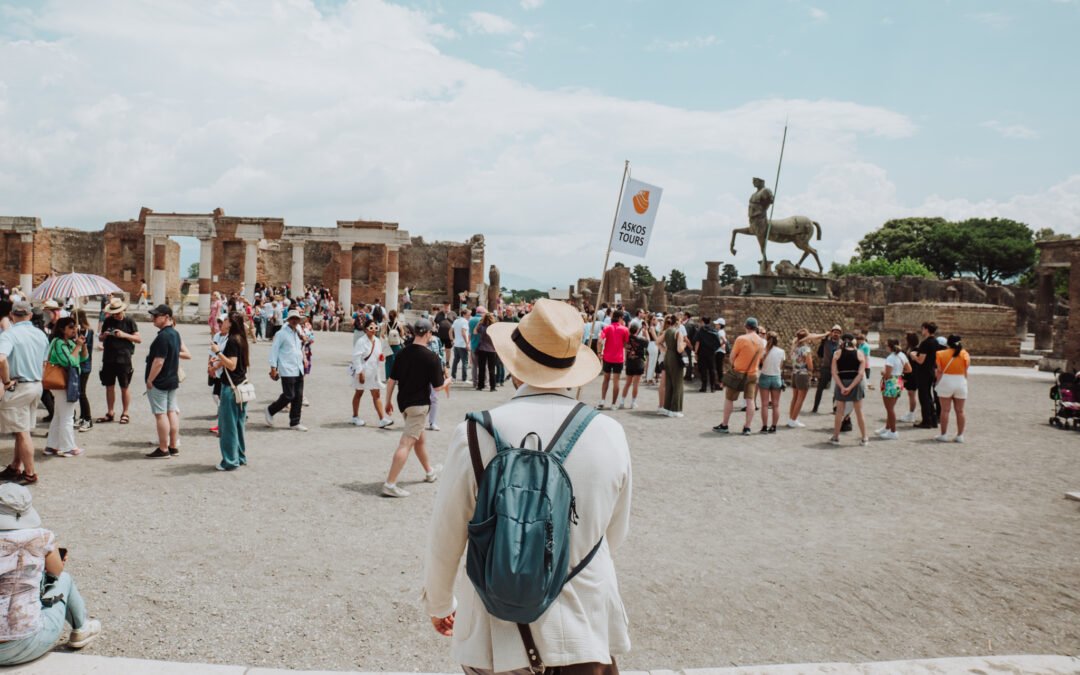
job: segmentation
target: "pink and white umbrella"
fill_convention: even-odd
[[[81,297],[105,295],[124,292],[117,285],[105,278],[97,275],[77,273],[73,273],[50,277],[32,291],[31,297],[35,300],[59,299],[64,300]]]

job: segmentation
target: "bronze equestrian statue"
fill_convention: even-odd
[[[749,227],[733,229],[730,249],[732,254],[736,254],[735,244],[736,234],[746,234],[756,237],[762,252],[762,259],[765,260],[766,234],[768,232],[768,241],[779,243],[793,243],[804,253],[795,266],[800,267],[807,257],[812,255],[819,268],[819,274],[824,270],[816,250],[809,244],[816,230],[817,239],[821,240],[821,229],[819,224],[804,215],[772,220],[770,229],[767,215],[769,207],[773,202],[773,194],[765,185],[765,181],[760,178],[753,178],[753,184],[756,190],[750,199],[748,213]]]

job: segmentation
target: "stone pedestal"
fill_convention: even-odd
[[[742,294],[752,296],[788,297],[825,299],[829,298],[828,289],[828,279],[821,277],[791,277],[775,275],[747,275],[742,278]]]
[[[338,306],[344,308],[347,315],[352,312],[352,275],[353,245],[350,243],[342,243],[338,258],[338,272],[339,276],[338,299]]]
[[[20,238],[21,243],[20,256],[20,267],[19,284],[25,297],[29,297],[33,287],[33,256],[34,234],[23,234]]]
[[[258,254],[258,240],[244,240],[245,249],[244,270],[244,296],[249,302],[253,302],[254,298],[255,286],[257,282]]]
[[[702,296],[716,296],[720,294],[720,268],[723,261],[706,261],[707,270],[707,274],[702,283]]]
[[[387,252],[385,298],[385,306],[387,310],[399,310],[398,302],[399,288],[399,251],[394,248],[388,248]]]
[[[162,237],[160,238],[154,238],[153,249],[153,268],[151,284],[151,292],[154,306],[164,304],[166,299],[166,246],[167,238]],[[204,274],[200,268],[200,277]]]
[[[294,288],[304,288],[304,242],[295,240],[292,244],[291,271],[291,286]]]

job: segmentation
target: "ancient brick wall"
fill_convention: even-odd
[[[448,282],[453,283],[447,272],[452,251],[458,251],[457,259],[461,261],[460,265],[464,267],[469,255],[469,246],[456,243],[439,241],[427,243],[420,237],[412,237],[410,246],[401,249],[399,257],[400,286],[403,290],[406,285],[423,294],[435,294],[442,302],[449,298]]]
[[[781,345],[786,349],[799,329],[805,328],[812,332],[826,332],[834,323],[843,326],[846,331],[865,330],[870,323],[870,307],[867,303],[826,300],[762,297],[754,296],[715,296],[701,299],[699,314],[712,319],[722,317],[726,320],[729,337],[741,335],[746,317],[754,316],[765,327],[778,333]]]
[[[69,229],[46,229],[37,236],[47,236],[50,241],[50,250],[51,254],[50,267],[57,274],[76,272],[107,276],[104,254],[105,252],[104,239],[101,232]]]
[[[381,245],[358,245],[353,248],[352,279],[352,300],[354,304],[365,304],[374,303],[378,298],[385,306],[386,275],[387,269],[387,246]]]
[[[145,276],[146,239],[143,233],[143,224],[137,221],[120,221],[106,224],[103,234],[106,269],[105,276],[118,285],[132,297],[136,297],[142,280]],[[147,279],[148,288],[151,280]]]
[[[973,357],[982,355],[1018,357],[1020,353],[1020,339],[1016,334],[1016,313],[1014,309],[995,305],[958,303],[905,303],[891,303],[886,307],[882,332],[882,339],[889,337],[902,337],[908,331],[918,331],[923,322],[932,321],[938,325],[938,335],[958,334],[962,336],[964,344]]]
[[[0,232],[0,279],[7,283],[9,287],[19,284],[21,258],[21,235],[13,232]]]

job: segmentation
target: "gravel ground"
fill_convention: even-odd
[[[853,433],[839,449],[826,444],[828,416],[805,416],[809,427],[766,436],[722,437],[712,432],[722,395],[688,393],[684,420],[654,417],[656,389],[643,389],[641,410],[609,412],[624,423],[634,456],[635,494],[631,537],[616,559],[631,625],[634,651],[619,663],[625,670],[1025,653],[1080,654],[1080,507],[1061,498],[1064,491],[1080,487],[1080,436],[1048,427],[1047,377],[1001,370],[973,376],[968,444],[934,444],[930,431],[902,431],[902,439],[859,448]],[[181,395],[185,426],[179,458],[146,461],[154,435],[146,400],[136,395],[132,425],[108,424],[81,435],[88,453],[77,459],[41,459],[44,424],[38,434],[40,483],[32,489],[44,520],[71,552],[70,569],[106,634],[86,651],[93,654],[292,668],[453,672],[448,642],[433,632],[417,603],[426,526],[436,486],[424,484],[414,459],[402,479],[415,496],[393,501],[377,495],[399,432],[351,427],[345,368],[352,342],[348,334],[319,334],[304,416],[311,433],[266,428],[258,412],[248,424],[249,467],[225,474],[214,471],[218,442],[208,431],[215,410],[199,364],[191,363]],[[511,396],[508,388],[489,394],[456,387],[439,415],[444,431],[432,434],[433,455],[440,460],[451,428],[468,410],[493,407]],[[266,343],[253,347],[255,382],[263,401],[278,390],[265,373]],[[193,353],[204,354],[205,327],[180,327]],[[95,376],[90,388],[95,415],[103,413],[104,393]],[[876,429],[883,411],[876,393],[870,393],[871,424]],[[376,420],[367,399],[360,410],[369,422]],[[599,398],[596,383],[584,390],[587,401]],[[135,354],[140,373],[145,343]],[[0,445],[9,458],[10,439]]]

